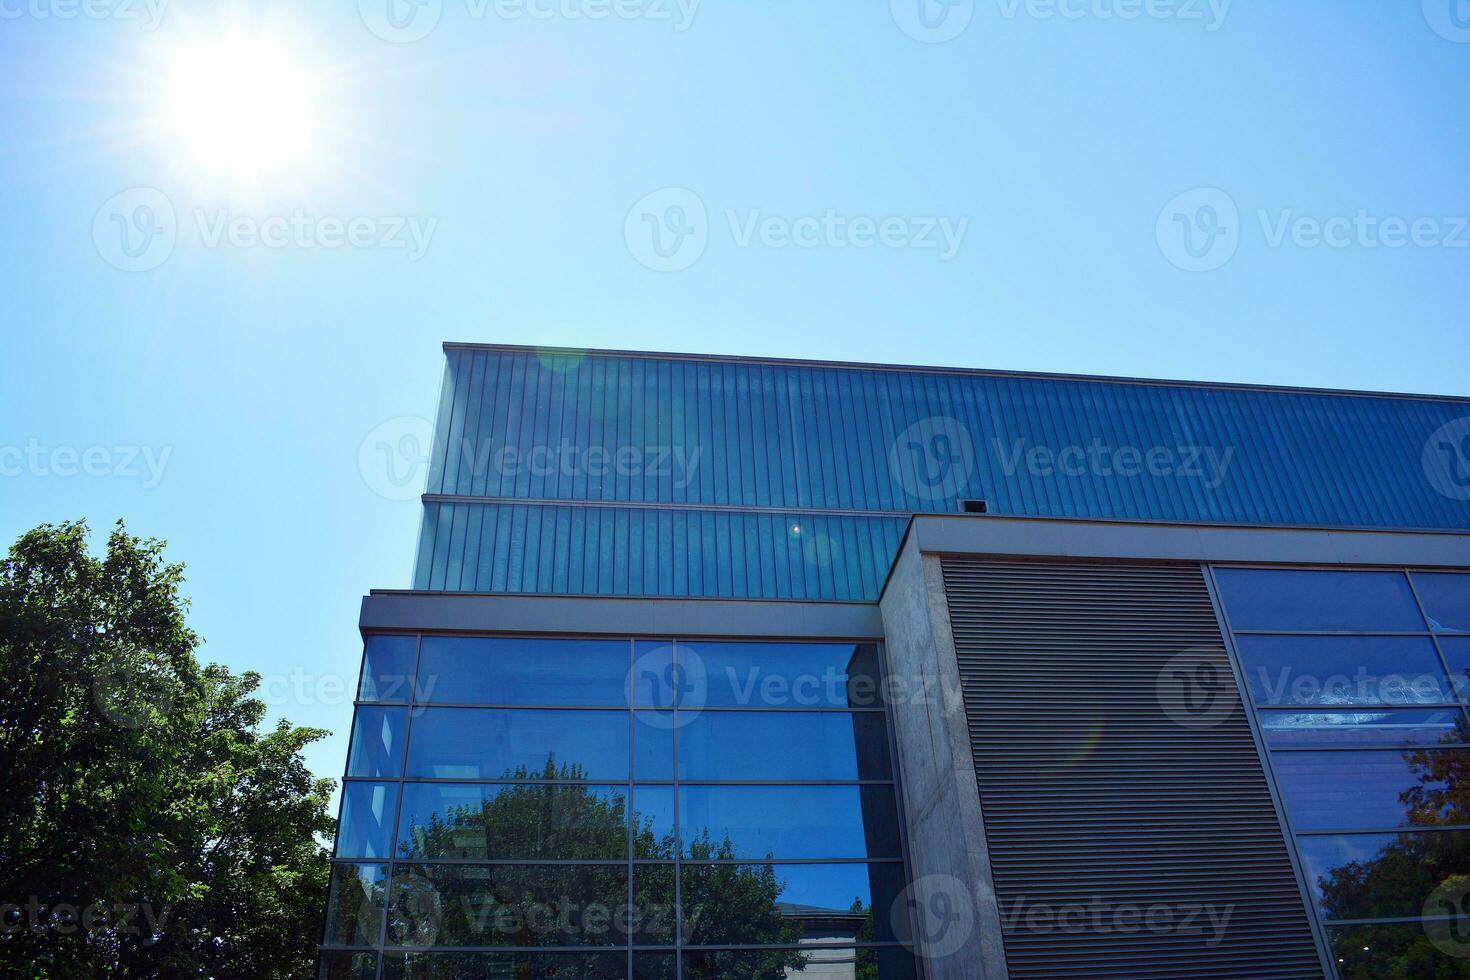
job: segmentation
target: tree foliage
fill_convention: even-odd
[[[0,964],[8,975],[54,978],[280,978],[309,976],[328,874],[327,854],[318,838],[334,831],[326,807],[333,783],[312,778],[301,760],[302,749],[327,733],[282,723],[262,732],[266,705],[252,696],[261,678],[197,662],[198,637],[187,627],[182,566],[165,562],[162,542],[133,538],[119,522],[101,559],[88,554],[85,522],[41,526],[20,538],[0,567],[0,754],[7,770],[0,798]]]

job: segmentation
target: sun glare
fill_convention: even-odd
[[[211,171],[251,179],[301,163],[309,152],[316,123],[314,112],[315,91],[311,77],[294,63],[286,49],[271,41],[236,35],[214,42],[196,43],[175,53],[167,74],[166,114],[169,130],[181,140],[197,163]]]

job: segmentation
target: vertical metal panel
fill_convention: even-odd
[[[1202,571],[1195,565],[994,561],[961,557],[942,560],[944,578],[1010,976],[1018,980],[1184,978],[1322,979],[1323,967],[1252,731],[1242,706]],[[1159,692],[1158,677],[1185,652],[1227,685],[1229,713],[1204,723]],[[1088,910],[1066,927],[1056,924],[1059,909]],[[1167,927],[1140,926],[1137,910],[1161,910],[1153,922]],[[1187,928],[1182,922],[1190,909],[1207,910]]]

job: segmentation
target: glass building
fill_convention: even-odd
[[[412,590],[376,590],[362,601],[363,654],[319,969],[322,978],[1192,978],[1470,978],[1470,778],[1470,518],[1470,401],[1443,398],[691,356],[449,345]]]

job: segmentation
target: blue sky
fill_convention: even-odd
[[[703,0],[433,0],[389,22],[385,2],[158,6],[160,0],[0,0],[0,194],[4,356],[0,358],[0,533],[7,541],[38,523],[86,516],[101,531],[119,516],[184,560],[205,657],[272,675],[279,712],[338,732],[308,759],[321,775],[340,775],[351,704],[332,679],[356,677],[358,600],[368,588],[407,586],[419,521],[414,501],[387,498],[358,465],[364,439],[391,420],[433,414],[446,340],[731,353],[1470,394],[1470,99],[1470,7],[1461,1],[977,0],[918,12],[918,0]],[[159,122],[180,87],[161,66],[230,32],[277,42],[306,81],[279,114],[312,108],[289,165],[247,179],[193,150],[195,129],[234,131],[228,114],[199,109],[182,125]]]

